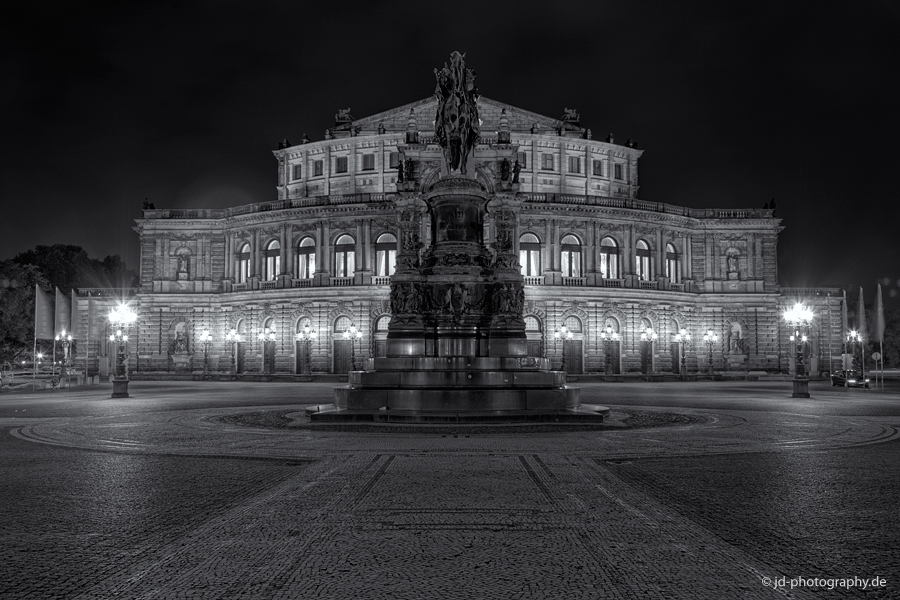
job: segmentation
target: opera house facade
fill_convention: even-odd
[[[573,109],[554,119],[483,97],[478,100],[480,132],[471,170],[490,199],[484,224],[485,246],[493,247],[496,229],[492,208],[516,206],[514,245],[525,285],[524,316],[529,356],[544,357],[570,373],[669,375],[791,372],[794,354],[782,313],[787,306],[801,299],[815,311],[807,352],[810,374],[838,367],[842,334],[838,289],[802,290],[780,288],[777,275],[778,234],[783,228],[771,209],[698,209],[639,198],[641,148],[608,135],[596,140]],[[129,370],[132,375],[208,374],[274,377],[347,372],[384,353],[391,312],[390,284],[400,244],[399,205],[421,213],[419,236],[426,247],[435,235],[422,198],[440,176],[434,127],[437,101],[433,97],[358,120],[342,109],[322,140],[283,141],[273,153],[278,184],[271,200],[223,209],[145,208],[134,229],[140,239],[140,285],[131,301],[138,314],[137,329],[130,341]],[[109,351],[98,344],[90,362],[98,365]]]

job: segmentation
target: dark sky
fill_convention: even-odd
[[[137,268],[137,237],[131,228],[145,197],[159,208],[224,207],[275,199],[276,162],[271,153],[281,138],[321,140],[337,109],[349,107],[357,118],[430,96],[434,86],[433,68],[443,64],[454,49],[465,53],[482,95],[554,117],[573,106],[598,140],[612,131],[618,141],[631,137],[645,150],[640,171],[643,199],[693,207],[756,208],[774,198],[785,229],[779,240],[779,274],[782,285],[863,285],[870,301],[878,280],[894,298],[900,290],[899,198],[894,181],[900,159],[896,140],[900,90],[900,4],[895,0],[862,0],[853,3],[596,1],[523,3],[475,2],[223,2],[125,3],[117,9],[31,3],[32,13],[0,23],[3,137],[0,167],[0,260],[40,244],[81,244],[94,258],[117,253]]]

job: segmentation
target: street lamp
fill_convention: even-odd
[[[304,325],[303,329],[297,333],[297,339],[306,343],[306,352],[305,375],[311,375],[311,343],[317,336],[317,332],[314,330],[308,325]]]
[[[675,342],[679,344],[680,354],[680,360],[682,379],[683,381],[686,376],[686,345],[689,345],[691,341],[691,336],[685,329],[681,329],[674,337]]]
[[[258,338],[263,344],[263,372],[269,375],[269,366],[266,361],[266,343],[274,343],[276,339],[276,330],[274,326],[270,327],[265,327],[263,331],[258,334]]]
[[[658,338],[658,334],[653,331],[652,327],[646,327],[642,332],[640,337],[642,345],[649,344],[649,352],[650,372],[653,373],[653,344]]]
[[[790,341],[796,343],[796,361],[795,376],[793,380],[793,390],[792,397],[809,398],[808,385],[809,381],[803,360],[804,345],[807,341],[809,329],[813,316],[813,311],[798,302],[791,309],[786,309],[783,315],[785,320],[794,330],[793,335],[790,336]]]
[[[713,377],[713,345],[719,341],[719,337],[712,329],[708,329],[703,336],[703,341],[706,343],[708,351],[707,355],[709,376]]]
[[[213,338],[207,327],[202,332],[199,337],[204,349],[204,367],[203,376],[208,378],[209,374],[209,369],[208,354],[209,346]]]
[[[554,333],[554,346],[561,340],[564,342],[573,338],[573,333],[563,325],[558,328]],[[566,370],[566,362],[565,345],[563,349],[561,361],[561,370],[565,372]]]
[[[232,375],[236,374],[236,367],[235,346],[242,341],[241,336],[235,329],[232,329],[226,333],[225,338],[226,344],[229,344],[231,348],[231,367]]]
[[[362,332],[356,326],[351,324],[349,328],[343,332],[343,336],[345,340],[350,340],[351,346],[351,367],[353,371],[357,371],[355,359],[355,341],[362,339]]]
[[[54,341],[54,356],[55,354],[55,344],[59,343],[63,350],[63,357],[61,371],[61,376],[67,376],[67,369],[69,358],[69,349],[71,344],[74,339],[71,333],[67,334],[65,328],[61,333],[56,335]]]
[[[609,375],[611,366],[611,347],[613,342],[618,342],[619,338],[618,332],[614,331],[611,325],[608,324],[605,329],[601,331],[599,335],[605,346],[605,375]]]
[[[853,360],[855,356],[855,348],[857,344],[862,342],[862,338],[859,332],[855,330],[851,330],[848,334],[848,343],[850,346],[851,351],[850,368],[849,370],[853,370]],[[845,375],[845,387],[849,387],[849,377]]]
[[[110,311],[109,316],[109,322],[114,331],[110,336],[110,340],[116,343],[117,350],[116,361],[116,368],[113,380],[113,389],[112,398],[122,398],[129,397],[128,390],[128,379],[126,369],[126,344],[128,340],[127,331],[136,324],[137,314],[127,306],[123,304]]]

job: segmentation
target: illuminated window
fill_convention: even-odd
[[[349,329],[352,324],[352,322],[350,318],[346,316],[339,316],[335,321],[333,330],[335,334],[343,334],[343,332]]]
[[[526,316],[524,319],[526,331],[541,331],[541,327],[539,319],[533,316]]]
[[[609,237],[606,237],[601,240],[600,255],[600,270],[602,278],[615,279],[619,278],[619,249],[615,240]]]
[[[566,277],[582,277],[581,248],[581,243],[574,235],[565,235],[561,241],[561,259],[562,275]]]
[[[637,274],[640,280],[649,281],[651,276],[650,271],[650,246],[643,240],[639,240],[636,245],[636,251],[635,256],[636,264],[635,266]]]
[[[312,237],[305,237],[300,242],[297,248],[297,255],[295,263],[295,277],[299,279],[307,279],[312,278],[315,272],[315,259],[316,255],[315,242]]]
[[[541,275],[541,264],[540,260],[541,250],[540,240],[533,234],[527,233],[520,236],[520,245],[519,256],[521,272],[522,276],[530,276],[532,277]]]
[[[376,242],[376,276],[390,276],[394,274],[397,251],[397,240],[395,236],[389,233],[386,233],[379,236]]]
[[[355,241],[351,236],[344,234],[339,237],[334,245],[335,250],[334,254],[335,258],[335,277],[348,277],[353,276],[355,269]]]
[[[680,283],[680,276],[679,261],[676,249],[673,244],[668,243],[666,247],[666,253],[665,274],[669,279],[671,283]]]
[[[236,270],[235,279],[237,283],[246,283],[249,277],[250,255],[250,244],[244,243],[240,248],[237,254],[235,265]]]
[[[265,280],[274,280],[280,271],[281,260],[280,259],[280,245],[277,240],[273,240],[266,245],[265,254],[265,258],[263,278]]]

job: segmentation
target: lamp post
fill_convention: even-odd
[[[204,378],[208,378],[209,374],[209,369],[208,354],[209,346],[212,340],[212,336],[209,331],[207,327],[202,332],[199,337],[200,340],[203,345],[204,353],[204,367],[203,374]]]
[[[343,334],[345,340],[349,340],[351,344],[351,370],[356,371],[355,352],[355,344],[356,340],[360,340],[362,337],[362,332],[354,325],[352,324]]]
[[[706,343],[708,351],[707,355],[708,367],[708,373],[711,378],[714,374],[713,367],[713,345],[718,342],[719,339],[712,329],[708,329],[703,336],[703,341]]]
[[[793,390],[792,397],[798,398],[809,398],[808,386],[809,382],[803,359],[804,344],[807,342],[809,329],[813,316],[813,311],[800,303],[796,303],[793,307],[784,311],[784,320],[795,330],[790,337],[790,341],[796,344],[795,376],[793,380]]]
[[[650,373],[653,373],[653,344],[658,338],[658,334],[653,331],[652,327],[646,327],[642,332],[640,337],[642,345],[646,345],[649,344],[649,353]]]
[[[618,342],[619,338],[618,332],[614,331],[611,325],[607,325],[605,329],[601,331],[599,335],[605,346],[605,375],[609,375],[611,367],[611,347],[613,342]]]
[[[59,343],[63,350],[63,357],[60,376],[67,376],[67,369],[69,358],[69,351],[71,343],[74,339],[71,333],[67,334],[65,330],[61,330],[63,331],[55,336],[55,342]]]
[[[117,352],[116,359],[116,368],[113,380],[113,389],[112,398],[122,398],[129,397],[128,390],[128,380],[126,368],[128,331],[136,323],[137,315],[133,310],[123,304],[109,312],[109,322],[114,331],[110,336],[110,340],[116,343]]]
[[[231,348],[231,367],[232,375],[236,375],[236,362],[235,347],[242,341],[241,336],[235,329],[232,329],[226,333],[225,338],[227,344],[229,344]]]
[[[276,339],[276,329],[274,327],[265,327],[263,331],[258,334],[258,338],[263,344],[263,371],[265,374],[269,374],[269,366],[266,361],[266,343],[274,343]]]
[[[680,352],[680,360],[682,380],[685,380],[687,374],[686,371],[686,346],[690,344],[691,340],[691,335],[685,329],[681,329],[674,337],[675,342],[679,344]]]
[[[301,331],[297,333],[297,340],[305,342],[306,348],[305,375],[311,375],[311,343],[317,336],[317,332],[308,325],[305,325]]]
[[[856,345],[862,341],[862,339],[858,331],[852,329],[848,334],[848,343],[850,346],[851,352],[850,369],[848,370],[853,370],[853,360],[855,356],[855,351]],[[845,372],[845,387],[849,387],[849,378]]]
[[[560,326],[554,333],[554,346],[561,340],[564,342],[573,338],[573,333],[564,326]],[[561,370],[565,372],[566,370],[566,360],[565,347],[563,344],[563,350],[561,360]]]

